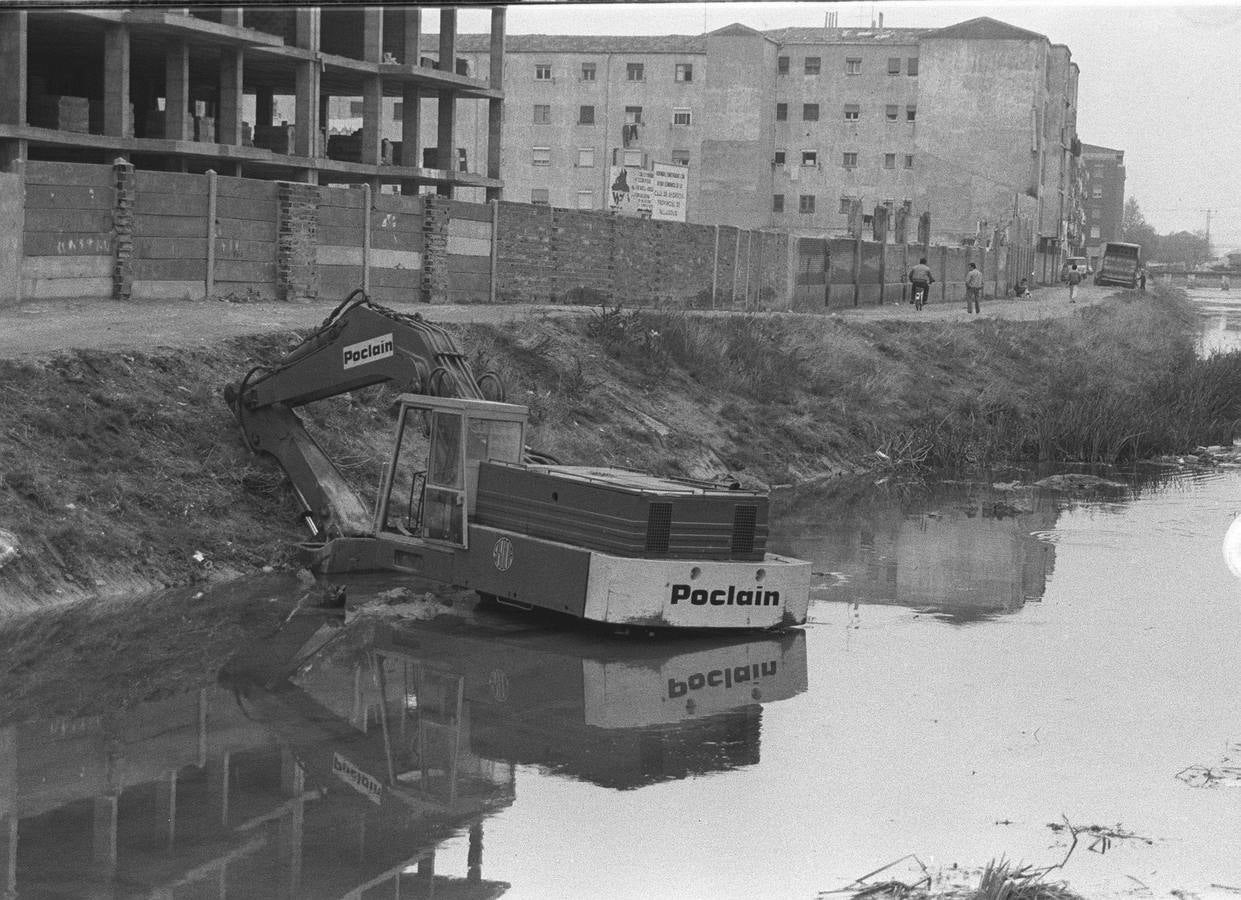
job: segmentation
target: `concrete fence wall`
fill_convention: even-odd
[[[403,196],[372,193],[369,187],[341,188],[220,176],[140,171],[121,159],[111,166],[29,162],[23,174],[0,177],[0,243],[17,238],[21,249],[7,269],[0,263],[0,303],[34,298],[127,299],[246,296],[337,301],[362,286],[379,302],[481,303],[485,302],[657,304],[703,308],[823,310],[907,298],[906,273],[925,254],[937,278],[931,302],[961,300],[968,261],[983,269],[987,296],[1004,295],[1016,279],[1009,271],[1007,247],[990,250],[876,243],[862,240],[796,236],[781,232],[623,218],[609,214],[506,202],[474,204],[433,195]]]

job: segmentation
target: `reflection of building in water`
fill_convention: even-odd
[[[1051,528],[1059,514],[1054,499],[1034,491],[1000,492],[983,485],[939,485],[908,497],[874,490],[865,495],[816,502],[816,508],[830,510],[828,520],[803,518],[788,527],[801,533],[786,549],[844,576],[843,580],[816,594],[820,598],[850,602],[883,603],[936,609],[959,621],[1020,609],[1026,601],[1041,599],[1054,564],[1054,546],[1037,538],[1034,533]]]
[[[278,645],[252,646],[223,676],[229,688],[212,688],[109,715],[0,727],[0,896],[110,896],[122,885],[127,896],[254,898],[381,897],[492,898],[505,893],[508,884],[482,879],[482,821],[514,802],[514,762],[531,762],[607,785],[625,787],[758,761],[759,704],[800,693],[807,684],[803,633],[738,640],[634,646],[573,634],[505,635],[484,629],[347,629],[300,666],[287,663],[324,637],[317,618],[296,616]],[[437,847],[462,831],[469,834],[463,878],[435,873]]]

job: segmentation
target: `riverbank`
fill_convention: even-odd
[[[981,465],[1008,458],[1121,459],[1228,442],[1241,411],[1241,362],[1231,356],[1199,364],[1194,358],[1190,313],[1181,293],[1123,293],[1064,318],[1025,322],[982,318],[967,322],[837,316],[717,316],[597,308],[566,316],[530,311],[513,320],[452,326],[478,370],[496,369],[508,386],[508,399],[531,408],[532,444],[569,463],[604,464],[699,478],[729,477],[768,486],[900,466]],[[298,332],[281,331],[176,349],[81,350],[1,362],[0,457],[8,461],[1,475],[0,529],[12,533],[20,553],[0,570],[0,610],[30,609],[78,598],[122,595],[290,566],[289,546],[304,536],[286,480],[273,463],[249,455],[221,398],[223,386],[260,362],[273,362],[298,342]],[[309,426],[364,497],[373,494],[391,435],[390,396],[382,387],[316,403],[305,411]]]

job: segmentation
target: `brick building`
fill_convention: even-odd
[[[1076,110],[1078,70],[1067,48],[1042,36],[986,17],[941,29],[873,28],[791,28],[762,32],[735,24],[701,36],[613,37],[518,35],[506,38],[501,174],[506,199],[588,209],[606,209],[610,166],[676,162],[689,165],[688,222],[778,229],[812,236],[841,235],[867,227],[877,207],[886,206],[914,240],[919,217],[928,212],[931,240],[965,244],[996,232],[1054,257],[1075,242],[1081,221]],[[462,35],[456,48],[471,72],[484,78],[490,61],[480,36]],[[459,158],[472,159],[481,151],[482,121],[458,118],[456,137]],[[390,109],[383,129],[395,139],[401,123]]]
[[[1092,268],[1100,256],[1102,244],[1108,241],[1122,240],[1125,176],[1124,151],[1090,144],[1082,144],[1082,161],[1085,171],[1083,208],[1085,212],[1085,253],[1092,261]]]
[[[103,163],[123,154],[139,169],[200,173],[210,169],[224,175],[323,183],[362,183],[449,194],[468,187],[492,197],[499,194],[501,91],[498,81],[468,77],[438,59],[456,59],[456,10],[441,8],[433,50],[422,49],[422,10],[412,7],[105,8],[73,6],[54,10],[0,9],[0,171],[15,171],[27,160]],[[325,126],[333,96],[356,97],[368,112],[356,133],[329,142]],[[425,99],[434,113],[434,127],[417,116],[407,116],[393,142],[382,144],[378,114],[385,101],[418,110]],[[460,115],[484,123],[474,143],[481,148],[463,171],[449,141]],[[472,38],[477,52],[500,60],[504,42],[504,9],[495,8],[489,34]],[[401,143],[445,150],[403,158]]]

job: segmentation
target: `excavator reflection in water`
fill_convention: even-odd
[[[0,781],[0,808],[9,842],[0,884],[15,896],[74,895],[123,888],[134,896],[249,898],[495,898],[510,885],[483,877],[484,822],[517,801],[517,764],[532,764],[559,775],[620,789],[755,764],[760,756],[761,706],[806,690],[805,635],[798,629],[770,635],[631,642],[541,628],[495,614],[392,625],[363,617],[345,625],[326,612],[300,612],[274,638],[243,648],[221,673],[217,687],[87,719],[46,721],[0,727],[9,772]]]
[[[521,608],[539,607],[621,627],[761,630],[804,624],[809,600],[810,563],[767,552],[768,495],[736,485],[654,476],[615,468],[561,465],[526,446],[527,407],[503,402],[503,384],[492,372],[476,378],[449,333],[427,321],[378,306],[356,290],[300,345],[275,366],[257,366],[224,392],[250,449],[272,454],[287,471],[316,541],[303,547],[308,563],[323,573],[393,570],[473,590]],[[374,510],[369,510],[302,426],[295,407],[379,383],[400,391],[395,440]]]

